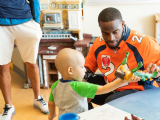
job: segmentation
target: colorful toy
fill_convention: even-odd
[[[141,77],[142,81],[144,81],[148,79],[153,80],[150,78],[153,78],[157,76],[158,72],[158,71],[153,72],[152,74],[146,73],[142,72],[144,71],[139,70],[143,65],[143,63],[141,62],[139,62],[137,67],[133,68],[131,71],[129,70],[124,69],[124,65],[127,63],[127,59],[129,54],[129,52],[126,52],[125,57],[122,62],[120,66],[115,72],[115,76],[120,78],[124,80],[129,80],[131,77],[136,76]]]
[[[42,39],[70,39],[71,36],[74,41],[80,40],[83,40],[83,34],[82,23],[83,17],[82,19],[83,13],[83,1],[81,0],[38,0],[40,1],[41,13],[41,27],[43,32],[42,35]],[[76,38],[73,37],[71,33],[74,33],[74,37],[76,32],[77,33]],[[46,30],[48,31],[46,34]]]

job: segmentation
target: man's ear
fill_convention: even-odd
[[[73,67],[68,67],[68,74],[73,74]]]
[[[101,21],[98,22],[99,28],[100,26]]]
[[[122,21],[122,28],[125,24],[125,21]]]

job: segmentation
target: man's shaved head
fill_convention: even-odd
[[[110,7],[108,8],[107,8],[101,11],[98,17],[98,22],[102,21],[103,22],[108,22],[113,21],[118,19],[118,20],[122,22],[122,16],[119,10],[115,8]]]

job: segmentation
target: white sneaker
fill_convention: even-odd
[[[40,95],[39,94],[38,99],[34,99],[34,107],[39,109],[43,112],[41,113],[48,114],[49,114],[48,105],[44,100],[44,98]]]
[[[11,107],[9,104],[5,104],[4,109],[1,115],[0,116],[0,120],[11,120],[11,118],[15,113],[15,109],[13,105]]]

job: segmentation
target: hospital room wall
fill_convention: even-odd
[[[123,4],[115,5],[117,4],[103,5],[85,5],[84,3],[84,15],[83,28],[83,32],[85,33],[89,33],[93,35],[94,36],[100,36],[101,34],[98,24],[98,16],[102,9],[109,7],[114,7],[120,10],[122,14],[123,19],[128,26],[130,28],[137,31],[142,33],[146,35],[148,35],[152,37],[155,37],[155,23],[154,14],[159,13],[160,13],[160,8],[159,10],[160,4],[160,3],[154,4],[149,4],[145,3],[147,4]]]

